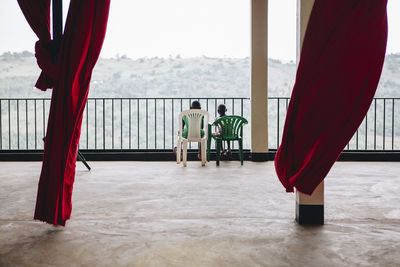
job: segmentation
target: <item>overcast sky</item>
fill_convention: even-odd
[[[134,58],[159,56],[163,57],[174,56],[178,54],[184,57],[200,56],[204,55],[214,57],[245,57],[250,55],[250,0],[204,0],[200,1],[186,0],[150,0],[142,1],[112,0],[107,33],[101,55],[103,57],[112,57],[117,54],[124,55]],[[296,0],[269,0],[269,57],[286,61],[295,59],[296,17]],[[0,0],[0,55],[6,51],[19,52],[24,50],[33,51],[34,44],[37,39],[28,25],[19,8],[16,0]],[[400,0],[389,0],[388,6],[389,28],[389,36],[387,53],[400,53]],[[66,7],[63,11],[67,11],[68,0],[63,0]]]

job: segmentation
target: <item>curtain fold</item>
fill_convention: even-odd
[[[56,77],[55,73],[56,67],[51,61],[52,54],[56,53],[54,46],[51,39],[50,30],[50,4],[51,0],[18,0],[18,3],[28,23],[39,39],[35,46],[35,54],[38,64],[42,71],[35,85],[38,88],[42,90],[46,90],[53,87],[55,77]]]
[[[380,77],[385,56],[387,37],[387,17],[386,10],[387,0],[340,0],[334,1],[316,0],[310,17],[305,36],[295,82],[287,112],[282,141],[275,158],[275,166],[277,174],[287,192],[294,192],[294,187],[302,193],[311,194],[326,176],[340,154],[362,122],[372,102]]]
[[[83,112],[86,104],[92,71],[99,56],[105,35],[109,12],[110,0],[71,0],[64,33],[62,39],[57,64],[51,63],[51,50],[49,28],[49,12],[50,0],[33,1],[19,0],[20,5],[29,23],[41,40],[36,45],[36,52],[40,55],[39,66],[44,69],[48,68],[54,82],[45,143],[42,169],[40,177],[34,218],[51,224],[64,226],[66,221],[70,218],[72,206],[71,200],[75,173],[75,166]],[[47,33],[43,29],[46,21]]]

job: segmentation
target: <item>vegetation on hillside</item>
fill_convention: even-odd
[[[250,58],[213,58],[204,56],[195,58],[183,58],[179,56],[164,58],[147,58],[131,59],[125,56],[117,56],[113,58],[100,58],[94,69],[89,97],[248,97],[250,93],[250,75],[251,65]],[[0,56],[0,97],[50,97],[50,92],[44,93],[33,88],[40,71],[33,54],[26,51],[20,53],[5,53]],[[278,60],[269,59],[268,87],[270,96],[290,96],[291,91],[295,80],[296,66],[294,62],[284,63]],[[398,97],[400,90],[400,54],[393,54],[387,56],[378,90],[376,96],[385,97]]]

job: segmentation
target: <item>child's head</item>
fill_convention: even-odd
[[[220,104],[218,107],[218,113],[220,116],[224,116],[227,114],[225,114],[227,110],[225,105],[224,104]]]
[[[190,109],[201,109],[201,105],[200,102],[195,100],[195,101],[192,102],[191,105]]]

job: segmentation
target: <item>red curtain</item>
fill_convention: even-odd
[[[50,0],[18,0],[19,5],[29,24],[39,39],[35,47],[36,53],[35,55],[42,70],[42,72],[39,77],[37,81],[35,86],[41,90],[45,90],[53,87],[53,80],[52,76],[54,68],[51,63],[51,58],[52,54],[56,52],[53,47],[50,35]],[[43,66],[43,61],[46,62],[46,67]]]
[[[105,35],[109,9],[110,0],[71,0],[64,33],[61,41],[61,45],[55,73],[55,82],[52,97],[45,143],[43,163],[38,189],[38,193],[34,218],[56,225],[65,225],[66,220],[70,218],[71,210],[71,199],[75,172],[75,168],[83,111],[86,104],[92,71],[100,52]],[[36,12],[33,8],[30,13]],[[27,16],[28,21],[32,18]],[[33,3],[28,9],[33,7]]]
[[[278,150],[275,159],[275,166],[277,174],[287,192],[293,192],[294,187],[301,192],[311,194],[326,176],[336,160],[363,120],[372,102],[380,77],[385,55],[387,36],[387,17],[386,10],[387,0],[338,0],[332,1],[316,0],[309,21],[304,40],[295,83],[287,113],[281,145]]]

